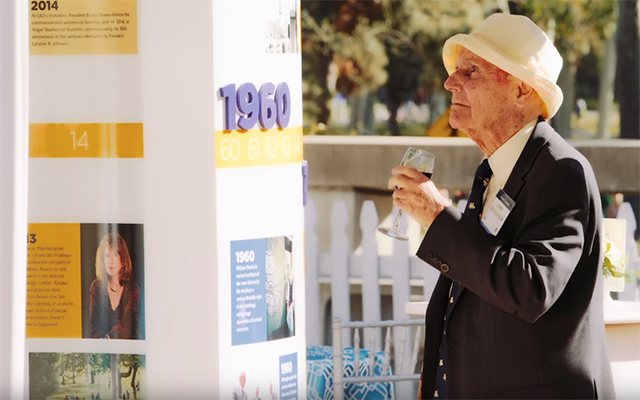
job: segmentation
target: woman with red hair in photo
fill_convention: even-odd
[[[141,292],[139,286],[134,282],[132,274],[133,270],[131,258],[126,242],[118,232],[109,232],[101,239],[96,256],[96,278],[90,286],[90,334],[92,338],[121,339],[142,339],[140,315],[140,302]]]

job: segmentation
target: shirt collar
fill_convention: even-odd
[[[536,118],[528,123],[499,148],[488,158],[489,164],[494,174],[492,179],[495,179],[500,187],[503,187],[511,173],[538,121]]]

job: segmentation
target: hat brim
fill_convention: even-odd
[[[533,87],[540,96],[547,107],[546,115],[542,115],[543,118],[548,119],[554,116],[562,104],[563,98],[562,91],[558,85],[551,81],[533,72],[522,65],[506,57],[497,49],[486,42],[468,34],[457,34],[447,40],[444,45],[443,50],[443,58],[444,66],[450,76],[455,70],[456,62],[462,47],[468,50]]]

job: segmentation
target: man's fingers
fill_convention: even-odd
[[[388,188],[394,190],[393,195],[393,205],[401,209],[423,226],[430,226],[435,218],[450,202],[441,195],[435,186],[432,181],[415,168],[406,166],[399,166],[393,168],[391,177],[388,182]]]
[[[393,175],[404,175],[413,179],[417,179],[424,180],[425,176],[422,172],[418,171],[416,168],[408,166],[398,166],[394,168],[391,171]]]
[[[407,176],[403,175],[392,175],[388,182],[388,188],[391,189],[399,189],[405,187],[407,187],[410,180]]]
[[[421,172],[412,167],[404,166],[399,166],[392,169],[392,175],[388,183],[388,188],[391,189],[407,188],[410,184],[418,185],[429,180]]]
[[[396,200],[400,202],[401,203],[413,202],[418,201],[420,196],[419,192],[415,192],[410,190],[395,190],[392,196],[393,200],[396,201]]]

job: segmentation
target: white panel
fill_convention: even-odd
[[[30,71],[32,95],[30,97],[30,123],[49,123],[140,122],[142,117],[141,76],[140,57],[136,55],[94,55],[90,56],[30,56]]]
[[[246,373],[246,391],[252,399],[258,386],[261,399],[268,396],[270,384],[281,399],[291,398],[287,385],[281,381],[281,358],[295,353],[297,364],[296,372],[297,398],[306,398],[306,364],[303,209],[302,202],[302,172],[300,162],[266,167],[236,168],[218,168],[216,185],[219,282],[218,280],[220,358],[225,360],[225,367],[220,370],[219,398],[229,398],[234,389],[239,388],[239,374]],[[267,81],[276,85],[281,82],[287,82],[291,95],[291,118],[287,127],[302,127],[301,57],[298,44],[272,41],[268,28],[281,22],[285,25],[288,17],[299,14],[299,2],[286,0],[213,1],[215,114],[215,129],[220,132],[224,127],[224,104],[219,95],[219,88],[233,83],[237,87],[246,82],[253,83],[258,88]],[[283,339],[253,342],[249,344],[233,345],[232,306],[234,297],[232,281],[231,243],[245,240],[281,237],[289,236],[293,243],[293,266],[295,270],[295,335]],[[277,49],[269,48],[270,43],[280,45],[290,53],[279,53]],[[239,137],[234,131],[229,137]]]
[[[216,339],[217,323],[216,263],[214,173],[212,29],[210,1],[140,1],[143,111],[145,132],[145,243],[147,306],[147,366],[149,398],[209,398],[218,386],[218,343]]]

